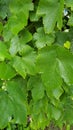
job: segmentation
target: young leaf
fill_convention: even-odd
[[[68,49],[70,49],[71,45],[72,44],[68,41],[67,40],[64,44],[64,47]]]

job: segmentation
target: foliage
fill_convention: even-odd
[[[43,130],[49,125],[52,120],[55,124],[61,128],[65,125],[67,126],[67,129],[70,129],[70,125],[73,125],[73,0],[32,0],[0,0],[0,129],[14,130],[15,129],[24,130],[22,129],[29,130],[37,130],[41,128]]]

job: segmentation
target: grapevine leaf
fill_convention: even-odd
[[[0,35],[3,30],[3,25],[0,21]]]
[[[61,76],[68,85],[73,85],[73,79],[71,75],[72,75],[73,71],[73,56],[67,49],[61,48],[59,47],[57,50],[57,54],[59,59],[58,60],[60,71]]]
[[[4,42],[0,42],[0,61],[4,61],[6,58],[9,59],[11,58],[10,54],[8,52],[6,45],[5,46]]]
[[[5,0],[7,1],[3,0],[4,1],[1,0],[0,1],[0,17],[4,19],[4,17],[5,19],[10,12],[9,9],[9,0]]]
[[[30,14],[30,20],[33,21],[38,21],[38,16],[36,15],[36,11],[32,12]]]
[[[72,13],[68,22],[69,27],[70,26],[73,26],[73,13]]]
[[[62,45],[63,46],[65,42],[70,40],[72,38],[69,38],[69,33],[67,32],[62,32],[58,31],[57,33],[56,31],[56,43]],[[70,34],[70,36],[71,36],[71,35]]]
[[[7,65],[5,62],[1,62],[3,63],[0,63],[0,78],[4,80],[7,80],[8,78],[8,80],[14,77],[15,77],[16,73],[14,69],[13,69],[9,63]]]
[[[33,119],[30,125],[32,125],[30,126],[35,128],[37,125],[37,129],[41,127],[44,129],[46,125],[47,126],[49,121],[51,120],[49,118],[47,121],[47,117],[44,115],[46,115],[46,111],[45,110],[47,109],[44,109],[48,107],[44,105],[46,105],[46,101],[47,101],[48,104],[48,102],[46,99],[45,101],[43,97],[43,99],[39,100],[36,102],[32,102],[33,106],[32,104],[31,113],[32,119]],[[42,125],[43,123],[43,127]]]
[[[50,47],[46,47],[40,50],[39,53],[38,57],[37,58],[37,64],[38,70],[41,74],[42,79],[44,84],[45,84],[46,88],[46,91],[49,97],[54,96],[55,98],[59,98],[63,91],[61,87],[62,83],[62,78],[63,78],[65,82],[69,85],[72,85],[73,83],[73,79],[71,75],[72,75],[73,71],[73,55],[67,50],[61,47],[54,46]]]
[[[35,60],[36,56],[34,51],[32,51],[32,48],[28,46],[25,46],[24,51],[24,56],[22,58],[17,56],[14,57],[12,62],[13,66],[18,73],[19,74],[24,78],[26,77],[26,74],[31,74],[32,75],[36,73],[36,69]],[[22,50],[21,52],[23,53]]]
[[[5,41],[9,41],[13,36],[13,35],[9,28],[7,24],[4,26],[3,33],[4,42]]]
[[[57,25],[60,30],[62,27],[63,22],[62,19],[63,21],[62,17],[64,8],[64,0],[60,0],[59,8],[58,15]]]
[[[56,53],[54,47],[51,49],[51,47],[46,47],[42,49],[39,51],[39,54],[37,60],[38,67],[39,71],[41,74],[43,82],[44,83],[46,87],[46,91],[49,97],[50,95],[50,97],[53,96],[57,98],[59,97],[62,92],[61,87],[60,87],[62,83],[62,81],[59,70],[58,64],[56,58]]]
[[[42,99],[44,96],[44,87],[42,82],[39,76],[34,76],[36,77],[31,77],[28,83],[28,86],[32,93],[33,100],[36,101]],[[31,88],[32,85],[32,90]],[[38,81],[38,82],[37,83],[37,81]]]
[[[65,0],[66,5],[67,7],[71,7],[72,11],[73,9],[73,0]]]
[[[24,79],[26,77],[26,73],[25,64],[22,59],[23,58],[21,58],[17,56],[15,57],[14,58],[12,62],[14,63],[12,63],[14,68],[15,68],[16,72],[18,72],[18,74],[20,74]]]
[[[24,30],[21,34],[20,38],[17,36],[15,36],[15,37],[11,39],[11,43],[9,51],[10,51],[11,55],[14,55],[18,52],[23,50],[24,47],[25,49],[25,44],[29,42],[32,38],[32,36],[30,32],[26,30]]]
[[[0,129],[2,129],[6,127],[8,123],[11,119],[12,113],[12,107],[11,102],[7,94],[7,93],[2,90],[0,90]]]
[[[52,115],[55,120],[59,120],[59,119],[61,116],[61,111],[57,108],[52,106]]]
[[[54,34],[45,34],[43,27],[39,27],[41,28],[38,28],[36,33],[34,33],[33,38],[33,39],[35,42],[36,47],[39,49],[47,45],[51,45],[54,41],[54,37],[55,39]]]
[[[31,11],[30,14],[30,20],[33,21],[38,21],[39,19],[37,15],[36,14],[37,9],[38,5],[38,2],[40,1],[36,0],[38,1],[34,1],[34,11]]]
[[[33,10],[33,5],[31,0],[27,1],[29,0],[24,0],[26,1],[22,0],[23,1],[19,0],[20,1],[16,0],[18,1],[13,0],[12,2],[11,0],[10,6],[10,10],[13,15],[11,16],[8,22],[8,25],[10,29],[13,34],[16,34],[24,28],[27,24],[28,17],[29,15],[29,11],[32,10]]]
[[[69,124],[73,124],[73,119],[72,121],[73,116],[73,112],[72,114],[73,108],[73,100],[69,97],[64,97],[63,102],[62,100],[63,104],[64,113],[63,116],[64,120],[66,120]]]
[[[19,14],[17,13],[22,11],[23,13],[25,9],[25,12],[26,16],[29,16],[27,15],[28,13],[26,15],[26,12],[29,12],[29,10],[33,10],[33,5],[32,0],[24,0],[26,1],[22,0],[23,1],[19,0],[16,0],[18,1],[12,0],[14,1],[11,1],[10,5],[10,9],[11,13],[15,14]],[[24,3],[24,4],[23,5],[23,3]],[[17,6],[16,7],[16,5],[17,5]]]
[[[40,129],[44,130],[46,125],[47,126],[53,121],[57,125],[63,130],[63,124],[67,124],[67,129],[70,129],[70,127],[73,123],[73,0],[0,0],[0,129],[5,129],[9,130],[14,129],[32,129],[36,130]],[[50,124],[49,129],[51,128]]]
[[[16,34],[24,28],[24,24],[26,27],[27,24],[25,14],[23,12],[18,14],[20,15],[18,16],[14,15],[16,16],[11,16],[8,22],[8,27],[9,25],[10,31],[14,34]],[[23,18],[24,16],[24,20]]]
[[[36,52],[29,46],[24,46],[26,47],[22,50],[21,54],[23,55],[22,59],[25,64],[26,70],[27,73],[32,75],[36,74],[37,71],[35,61],[36,63]]]
[[[9,50],[10,54],[13,55],[14,55],[19,51],[19,47],[20,45],[18,36],[15,36],[15,37],[11,39],[11,44]]]
[[[71,45],[72,44],[68,41],[67,40],[64,44],[64,47],[68,49],[70,49]]]
[[[20,42],[21,43],[25,44],[31,41],[32,39],[32,35],[27,29],[23,29],[25,30],[21,31],[19,38]]]
[[[8,92],[10,98],[12,102],[14,109],[13,114],[15,123],[20,123],[24,124],[22,123],[26,124],[26,119],[27,113],[26,115],[27,112],[25,102],[25,97],[26,93],[25,95],[24,91],[22,91],[20,84],[14,81],[10,82],[12,81],[8,82],[7,83],[6,88]]]
[[[44,28],[46,33],[51,33],[53,30],[55,26],[57,19],[58,12],[59,6],[59,4],[57,0],[53,2],[53,0],[51,2],[50,0],[46,1],[40,0],[37,11],[37,15],[40,16],[44,17],[43,18],[43,20]]]

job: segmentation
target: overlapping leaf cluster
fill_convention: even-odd
[[[33,0],[0,0],[0,129],[7,127],[7,130],[16,129],[24,129],[30,130],[44,129],[47,125],[48,127],[51,121],[61,128],[65,125],[68,127],[69,125],[73,125],[73,1],[71,0]]]

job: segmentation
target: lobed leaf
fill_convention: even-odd
[[[40,50],[37,58],[37,64],[38,72],[42,74],[41,75],[43,82],[46,87],[46,91],[48,96],[51,98],[53,96],[58,99],[61,95],[63,91],[61,87],[62,83],[62,78],[68,85],[72,85],[73,83],[73,79],[71,75],[72,75],[73,71],[73,55],[68,51],[62,47],[54,46],[50,46],[52,47],[46,47]]]

